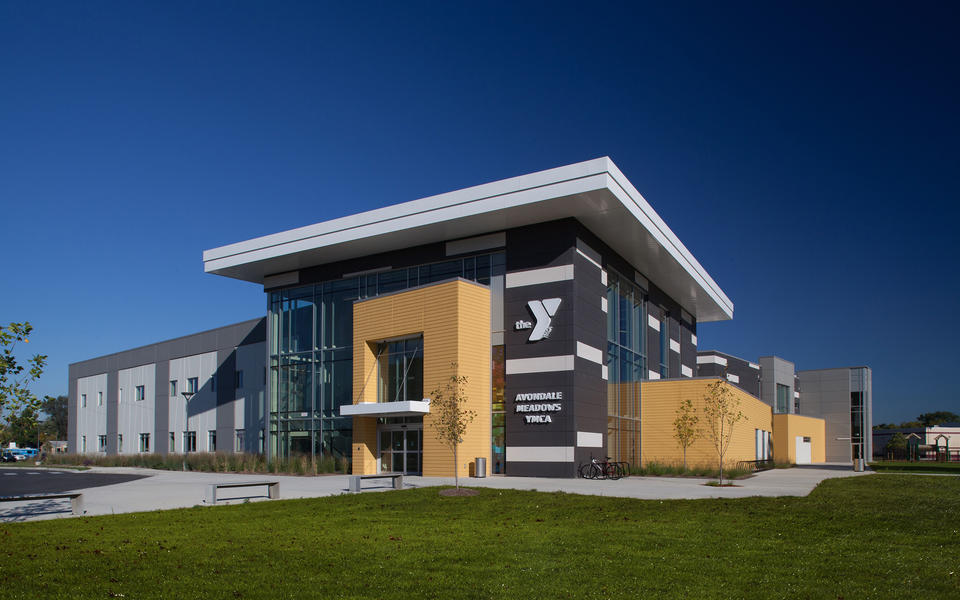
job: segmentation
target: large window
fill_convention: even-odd
[[[607,304],[608,310],[608,335],[607,358],[608,390],[608,453],[614,460],[640,464],[640,383],[646,373],[645,337],[647,317],[646,313],[645,296],[641,290],[629,280],[611,271],[608,275]]]
[[[378,402],[418,401],[423,399],[423,337],[412,338],[380,344],[378,348]]]
[[[353,305],[357,300],[459,277],[490,285],[492,277],[504,274],[504,253],[495,253],[450,260],[439,263],[388,270],[270,292],[268,296],[269,360],[268,396],[269,428],[266,441],[271,455],[284,457],[299,453],[350,460],[352,456],[352,419],[340,417],[340,406],[353,403],[352,357]],[[408,381],[398,386],[397,369],[390,373],[388,364],[384,379],[391,382],[393,392],[382,390],[384,399],[422,399],[422,383]]]
[[[790,397],[790,387],[782,384],[776,384],[776,402],[775,413],[789,413]]]
[[[184,443],[183,452],[196,452],[196,431],[185,431],[183,437],[183,445]]]

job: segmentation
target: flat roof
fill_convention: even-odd
[[[449,241],[547,221],[573,217],[583,224],[701,322],[732,319],[734,304],[610,159],[605,157],[432,196],[231,244],[202,252],[205,272],[262,284],[267,276],[378,253],[430,243]]]

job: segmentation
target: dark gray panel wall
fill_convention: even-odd
[[[162,453],[170,452],[168,435],[169,425],[169,361],[161,361],[155,365],[155,382],[154,389],[155,395],[154,399],[155,403],[153,452]]]
[[[217,369],[216,376],[218,381],[217,390],[216,424],[217,450],[230,451],[234,450],[235,439],[235,411],[232,403],[236,395],[235,387],[236,355],[235,349],[219,349],[217,353]]]

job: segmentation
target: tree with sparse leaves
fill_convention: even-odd
[[[42,374],[46,363],[47,356],[38,354],[27,360],[25,364],[18,361],[15,351],[20,343],[29,344],[29,335],[33,329],[29,322],[18,323],[13,322],[6,326],[0,326],[0,419],[5,418],[9,419],[11,415],[36,414],[40,406],[40,401],[30,389],[31,385],[37,381]]]
[[[467,402],[466,389],[468,381],[467,376],[458,374],[458,363],[451,363],[452,374],[447,382],[433,390],[430,395],[430,412],[433,416],[434,430],[438,440],[449,447],[452,451],[456,489],[460,490],[458,472],[458,448],[461,443],[469,425],[476,416],[476,412],[465,408]]]
[[[682,449],[683,453],[683,468],[686,472],[687,464],[687,450],[696,440],[700,436],[700,431],[697,426],[699,422],[699,418],[696,413],[696,410],[691,399],[688,398],[681,402],[676,412],[676,417],[674,421],[674,435]]]
[[[729,385],[721,379],[707,387],[707,393],[704,399],[705,403],[703,410],[709,436],[718,455],[719,461],[719,485],[723,487],[723,467],[724,457],[730,446],[735,424],[746,416],[740,411],[740,402]]]

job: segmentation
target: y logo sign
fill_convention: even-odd
[[[536,320],[536,325],[534,326],[528,341],[533,342],[548,338],[552,331],[551,323],[552,318],[556,313],[561,302],[561,298],[550,298],[552,299],[532,300],[527,303]]]

